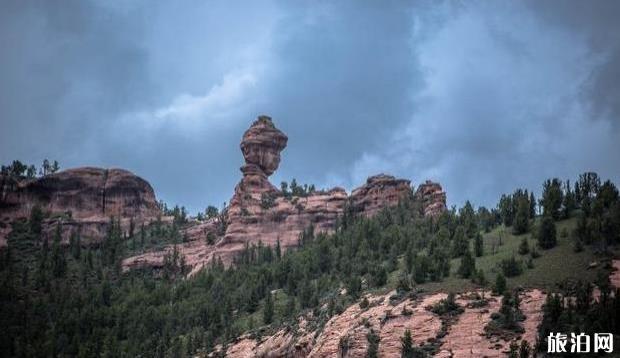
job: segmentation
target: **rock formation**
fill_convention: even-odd
[[[405,179],[397,179],[391,175],[380,174],[368,178],[366,184],[352,191],[350,199],[355,212],[361,213],[368,217],[372,216],[387,206],[392,206],[397,205],[399,201],[412,195],[410,181]]]
[[[446,194],[439,183],[434,182],[427,180],[422,184],[420,184],[415,194],[414,199],[420,202],[423,212],[425,216],[437,217],[446,210]]]
[[[13,219],[28,217],[33,206],[38,206],[53,219],[45,220],[47,232],[51,224],[61,219],[64,233],[77,229],[85,239],[101,239],[105,234],[105,229],[111,217],[120,218],[122,226],[127,226],[132,218],[136,224],[150,221],[156,218],[160,213],[153,190],[148,182],[126,170],[85,167],[67,170],[37,178],[20,180],[10,177],[0,176],[0,222],[4,223],[4,235],[9,234],[6,228]]]
[[[185,261],[195,272],[215,257],[219,257],[226,263],[230,263],[236,254],[243,250],[246,244],[258,244],[259,241],[266,245],[275,246],[277,242],[285,249],[297,246],[300,234],[311,226],[315,233],[329,233],[334,230],[337,218],[343,215],[348,204],[353,212],[368,217],[373,216],[383,208],[396,205],[401,199],[413,197],[410,181],[383,174],[370,177],[364,185],[352,191],[350,196],[341,188],[311,192],[301,196],[287,195],[271,184],[267,178],[276,171],[280,162],[280,153],[286,147],[288,139],[286,135],[276,128],[271,119],[266,116],[260,116],[242,136],[240,147],[246,163],[240,168],[243,177],[236,187],[223,218],[226,229],[224,233],[218,233],[212,223],[204,223],[196,227],[187,228],[183,233],[191,241],[176,247],[185,257]],[[424,193],[420,196],[426,215],[437,215],[445,209],[445,195],[438,184],[427,182]],[[160,267],[163,263],[164,254],[172,249],[168,247],[162,252],[151,252],[125,260],[124,265],[125,269],[143,266]],[[205,243],[208,234],[216,235],[217,239],[213,245]]]
[[[389,299],[395,291],[382,295],[366,295],[369,305],[365,310],[357,303],[353,304],[341,313],[333,316],[323,327],[312,332],[304,317],[300,318],[297,330],[281,330],[270,336],[265,336],[255,339],[246,335],[227,347],[225,355],[232,358],[265,356],[270,357],[288,356],[293,357],[365,357],[369,346],[367,336],[371,329],[379,336],[378,356],[383,357],[398,357],[401,353],[401,339],[406,329],[410,330],[415,345],[434,345],[437,353],[436,357],[458,357],[463,358],[486,357],[505,357],[510,343],[497,336],[487,336],[484,331],[484,326],[490,321],[492,313],[499,311],[501,297],[491,297],[487,291],[488,305],[481,307],[472,304],[476,298],[476,293],[467,293],[459,295],[457,301],[465,310],[452,323],[432,312],[428,308],[446,297],[446,293],[435,293],[416,299],[407,299],[399,303],[392,304]],[[524,339],[534,346],[538,334],[537,330],[542,318],[542,306],[545,300],[545,294],[538,290],[530,290],[522,293],[521,300],[521,308],[526,318],[522,324],[525,332],[517,338],[517,342]],[[343,346],[347,347],[345,355],[342,350]],[[442,327],[448,328],[444,332]]]

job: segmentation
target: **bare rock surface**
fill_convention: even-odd
[[[229,346],[226,352],[226,357],[279,357],[283,356],[300,357],[365,357],[368,347],[367,335],[371,328],[380,337],[379,356],[384,357],[400,356],[401,338],[407,329],[411,330],[413,341],[418,345],[423,344],[436,337],[441,327],[441,321],[439,317],[425,308],[446,297],[446,294],[440,293],[427,296],[419,300],[413,301],[408,299],[395,305],[390,304],[389,298],[394,292],[383,295],[366,295],[370,303],[368,308],[362,309],[358,303],[351,305],[342,313],[331,318],[319,332],[307,332],[304,325],[300,325],[300,330],[295,334],[281,330],[272,336],[264,337],[258,342],[246,336],[242,336],[237,342]],[[341,343],[344,339],[347,347],[345,356],[341,348]]]
[[[286,195],[270,183],[268,178],[279,167],[281,151],[287,146],[288,137],[274,126],[272,119],[266,116],[260,116],[243,135],[240,146],[245,162],[241,168],[242,178],[235,188],[224,217],[226,230],[222,233],[218,233],[208,224],[198,224],[184,229],[184,234],[190,241],[177,246],[194,273],[214,258],[219,258],[226,264],[230,264],[235,256],[248,244],[262,243],[273,247],[279,242],[283,251],[297,246],[302,232],[312,226],[315,234],[333,232],[338,217],[342,216],[349,202],[354,212],[369,217],[385,207],[397,205],[400,200],[413,195],[410,185],[410,181],[383,174],[368,178],[366,184],[354,190],[350,196],[341,188],[317,191],[301,196]],[[160,267],[163,263],[163,256],[173,248],[167,247],[163,251],[147,253],[126,259],[123,264],[124,269],[145,266]],[[205,236],[210,232],[218,235],[213,244],[206,243]]]
[[[418,346],[430,343],[437,339],[442,326],[442,318],[431,312],[428,308],[448,296],[444,293],[435,293],[416,300],[407,299],[394,305],[390,304],[389,298],[394,292],[383,295],[366,295],[370,305],[363,310],[358,302],[348,307],[340,314],[333,316],[320,331],[306,331],[303,325],[297,333],[279,329],[273,336],[262,337],[258,341],[246,335],[241,337],[227,348],[226,357],[277,357],[281,356],[302,357],[365,357],[368,347],[367,335],[371,329],[380,337],[379,357],[399,357],[401,352],[401,339],[407,329],[411,332],[414,343]],[[458,296],[457,301],[465,310],[448,329],[447,335],[441,339],[441,345],[435,357],[505,357],[510,343],[499,337],[487,336],[483,328],[490,320],[491,313],[499,311],[502,297],[491,297],[487,291],[488,306],[474,308],[471,304],[473,300],[472,292]],[[529,290],[521,293],[521,309],[526,318],[522,323],[525,331],[516,341],[526,340],[533,346],[536,340],[538,327],[542,319],[542,309],[546,296],[541,290]]]
[[[415,200],[420,202],[425,216],[437,217],[446,210],[446,194],[439,183],[434,182],[427,180],[418,186],[415,195]]]
[[[410,181],[405,179],[397,179],[393,176],[384,174],[380,174],[368,178],[366,184],[352,191],[350,199],[355,212],[359,212],[368,217],[373,216],[386,206],[393,206],[397,205],[399,201],[406,197],[410,197],[413,193],[410,185]]]
[[[491,321],[491,314],[498,311],[501,305],[501,297],[491,297],[487,291],[486,295],[489,303],[487,306],[474,308],[466,306],[472,301],[463,294],[456,302],[466,307],[455,324],[451,326],[446,337],[444,337],[443,342],[437,357],[453,357],[457,358],[480,357],[505,357],[511,341],[505,341],[499,337],[488,337],[484,331],[485,325]],[[536,343],[537,330],[542,320],[542,309],[546,296],[541,290],[531,290],[521,294],[521,309],[526,318],[522,324],[525,331],[518,339],[518,341],[525,340],[532,346]]]
[[[9,177],[0,177],[0,221],[6,224],[15,219],[28,217],[33,207],[38,206],[53,217],[62,218],[62,220],[48,220],[44,222],[44,231],[59,223],[63,225],[63,234],[70,229],[79,231],[84,238],[99,240],[104,236],[111,216],[121,220],[121,225],[126,228],[131,217],[138,224],[154,220],[160,213],[153,189],[147,181],[124,169],[108,169],[89,167],[83,167],[61,171],[35,179],[16,180]],[[0,234],[8,234],[4,228]]]

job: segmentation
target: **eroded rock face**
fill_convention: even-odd
[[[227,347],[226,356],[235,358],[244,357],[259,357],[268,352],[278,352],[278,354],[265,356],[315,357],[365,357],[368,350],[368,342],[367,335],[371,329],[380,337],[378,351],[380,357],[399,357],[401,353],[401,340],[406,329],[411,331],[413,341],[417,346],[433,344],[438,345],[436,357],[453,357],[466,358],[489,357],[505,357],[510,343],[498,337],[485,335],[484,328],[491,318],[491,314],[498,311],[501,304],[501,297],[489,297],[489,293],[484,293],[489,299],[489,305],[482,307],[472,306],[474,293],[466,293],[458,296],[457,301],[464,309],[453,324],[449,324],[445,336],[441,331],[443,318],[431,312],[428,308],[446,297],[445,293],[432,294],[416,300],[407,299],[393,306],[388,299],[394,292],[383,295],[366,295],[370,304],[368,308],[362,309],[358,303],[351,305],[343,313],[333,316],[320,331],[308,331],[306,326],[300,324],[297,332],[281,330],[271,336],[264,336],[257,340],[246,335],[241,337],[234,343]],[[521,294],[521,309],[526,318],[522,323],[525,332],[516,338],[517,342],[525,339],[533,346],[536,340],[538,327],[542,320],[542,306],[545,300],[545,294],[538,290],[529,290]],[[348,347],[344,353],[342,346]]]
[[[414,197],[416,201],[420,201],[424,215],[427,216],[436,217],[442,214],[446,209],[446,194],[439,183],[433,182],[427,179],[424,183],[419,185]]]
[[[368,178],[366,184],[354,190],[351,194],[351,201],[354,211],[361,213],[368,217],[372,216],[387,206],[396,206],[400,200],[413,195],[409,180],[403,179],[398,179],[390,175],[380,174]]]
[[[354,190],[350,196],[341,188],[314,192],[304,196],[287,196],[269,182],[268,177],[279,167],[281,151],[287,146],[288,137],[277,129],[270,118],[266,116],[260,116],[243,135],[240,146],[246,163],[240,169],[243,176],[235,188],[233,196],[230,201],[225,218],[225,232],[217,234],[217,240],[212,244],[206,244],[204,227],[198,230],[190,228],[185,230],[185,235],[190,239],[190,243],[179,245],[179,250],[187,255],[185,262],[192,267],[192,273],[209,261],[219,256],[226,265],[233,261],[234,256],[244,249],[246,244],[257,244],[260,240],[264,245],[275,246],[278,241],[284,250],[298,245],[300,234],[311,226],[315,233],[331,233],[334,229],[337,220],[349,205],[355,213],[368,217],[372,216],[385,207],[397,205],[401,199],[413,197],[410,181],[383,174],[370,177],[364,185]],[[429,194],[423,196],[424,204],[433,206],[425,209],[430,215],[445,209],[445,195],[439,185],[433,183],[428,190]],[[147,253],[125,261],[125,269],[144,265],[157,267],[163,265],[163,253]],[[444,194],[437,197],[436,193]]]
[[[272,174],[278,168],[280,161],[280,153],[286,146],[288,140],[287,136],[275,127],[270,117],[266,116],[259,116],[258,118],[244,134],[240,146],[247,165],[255,165],[268,176]]]
[[[456,302],[465,307],[464,311],[458,318],[457,322],[449,328],[447,335],[443,338],[443,342],[436,357],[474,358],[479,357],[506,357],[511,342],[495,336],[488,336],[483,329],[491,321],[491,314],[498,311],[501,305],[501,297],[492,297],[489,292],[484,293],[488,298],[488,305],[483,307],[470,307],[471,295],[461,295]],[[524,292],[521,296],[521,303],[520,307],[526,319],[522,323],[525,332],[515,339],[519,342],[524,339],[533,347],[536,342],[538,327],[542,321],[543,314],[542,309],[546,296],[541,290],[531,290]]]
[[[128,171],[120,169],[107,169],[87,167],[64,170],[63,171],[36,179],[18,181],[12,178],[4,177],[0,178],[1,189],[0,196],[0,220],[7,223],[17,218],[28,217],[33,207],[37,205],[45,212],[55,215],[61,215],[65,217],[62,221],[63,231],[79,230],[84,238],[101,239],[105,234],[105,228],[111,217],[120,218],[122,226],[128,226],[130,217],[137,223],[148,222],[157,217],[160,213],[153,189],[148,182]],[[47,224],[56,224],[56,220],[47,220]]]
[[[390,304],[389,298],[394,292],[383,295],[366,295],[371,305],[363,310],[358,303],[349,306],[343,313],[333,316],[320,331],[308,330],[304,317],[300,318],[300,323],[297,331],[280,330],[272,336],[261,337],[258,341],[247,336],[240,337],[237,342],[227,347],[226,356],[235,358],[248,357],[262,357],[264,353],[268,357],[365,357],[368,349],[367,335],[371,329],[380,337],[379,357],[400,357],[401,338],[407,328],[411,331],[413,341],[418,345],[424,344],[436,337],[441,328],[441,319],[425,308],[446,297],[443,293],[431,295],[417,301],[407,300],[395,305]],[[342,351],[341,342],[346,342],[346,352]]]
[[[287,197],[269,182],[268,177],[277,169],[280,159],[280,152],[286,147],[287,137],[277,129],[269,117],[260,116],[245,133],[240,144],[246,163],[242,168],[243,178],[236,187],[227,211],[227,229],[222,239],[216,246],[217,252],[224,262],[230,262],[236,253],[242,250],[247,242],[256,244],[260,241],[265,245],[275,246],[278,240],[283,249],[296,246],[301,232],[312,225],[316,232],[329,232],[334,228],[337,217],[343,212],[347,198],[346,191],[338,188],[328,191],[312,193],[306,197]]]

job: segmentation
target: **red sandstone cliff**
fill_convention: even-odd
[[[367,183],[353,191],[349,197],[343,188],[313,192],[303,196],[294,196],[286,195],[270,183],[268,177],[277,170],[280,162],[280,153],[287,146],[288,137],[274,126],[272,119],[266,116],[260,116],[243,135],[240,146],[245,162],[241,169],[243,177],[236,187],[224,217],[226,229],[224,233],[218,233],[213,220],[185,229],[184,233],[191,241],[177,246],[194,273],[217,256],[227,263],[249,243],[257,244],[260,240],[263,244],[274,246],[279,241],[283,249],[297,246],[299,237],[302,231],[312,226],[315,232],[329,233],[334,229],[337,218],[343,214],[348,204],[354,212],[368,217],[374,215],[384,207],[396,205],[401,199],[413,197],[410,181],[383,174],[368,178]],[[123,264],[125,269],[144,266],[161,267],[165,253],[173,249],[169,247],[163,251],[147,253],[126,259]],[[428,215],[439,215],[445,208],[445,192],[443,196],[433,195],[423,197],[423,207]],[[209,233],[218,237],[212,246],[206,243],[206,238]]]
[[[154,220],[160,213],[153,190],[148,182],[128,171],[120,169],[108,169],[85,167],[67,170],[30,180],[19,180],[9,177],[0,177],[0,222],[4,223],[4,235],[8,234],[9,223],[18,218],[28,217],[32,208],[37,205],[45,212],[56,218],[62,217],[63,234],[77,229],[85,239],[101,239],[105,234],[110,217],[120,218],[122,226],[127,226],[131,218],[137,224]],[[57,220],[47,219],[45,230],[49,231],[49,226]]]
[[[345,311],[330,318],[324,326],[313,330],[304,317],[300,318],[298,327],[291,329],[284,328],[271,335],[265,335],[256,339],[246,334],[240,337],[235,342],[224,348],[220,346],[216,347],[217,352],[225,351],[225,357],[365,357],[369,346],[367,336],[371,329],[379,336],[378,356],[383,357],[399,357],[401,353],[401,338],[407,329],[411,331],[413,342],[417,345],[434,345],[436,349],[436,357],[455,357],[464,358],[487,357],[506,357],[510,342],[499,337],[487,335],[484,331],[484,327],[491,319],[491,315],[499,310],[501,297],[491,297],[487,291],[488,304],[484,306],[474,305],[478,293],[465,293],[458,296],[457,301],[465,310],[453,320],[433,313],[428,308],[446,297],[446,293],[437,293],[392,304],[389,298],[393,292],[383,295],[365,295],[369,303],[368,308],[361,308],[359,303],[352,304]],[[517,337],[515,341],[527,340],[532,346],[536,343],[537,329],[542,319],[542,308],[546,295],[538,290],[529,290],[521,294],[522,309],[525,319],[523,326],[525,332]],[[447,328],[442,332],[442,326]],[[343,353],[343,346],[347,347]],[[308,319],[312,319],[310,313]]]
[[[439,183],[438,183],[427,180],[422,184],[420,184],[415,194],[414,199],[420,202],[424,215],[435,217],[441,215],[446,209],[446,194]]]

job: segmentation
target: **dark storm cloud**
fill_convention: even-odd
[[[385,138],[406,124],[413,109],[413,95],[421,86],[421,78],[411,42],[413,18],[411,9],[389,3],[373,6],[361,6],[356,2],[336,2],[311,7],[287,9],[287,16],[282,21],[274,44],[278,57],[278,71],[267,86],[268,95],[266,107],[289,136],[289,146],[284,154],[282,169],[276,178],[289,179],[294,176],[312,182],[325,183],[327,174],[334,176],[328,184],[344,186],[356,185],[342,168],[347,168],[366,150],[374,151],[385,145]]]
[[[88,164],[129,168],[150,181],[161,199],[197,210],[229,199],[240,176],[241,155],[238,146],[242,134],[257,114],[268,113],[290,138],[279,171],[271,178],[274,183],[292,178],[322,186],[358,186],[369,175],[384,171],[412,179],[416,184],[429,177],[445,184],[450,203],[459,204],[469,198],[480,204],[493,205],[499,195],[520,185],[536,190],[547,176],[573,177],[583,170],[597,170],[606,177],[620,180],[620,165],[613,155],[620,150],[618,127],[620,88],[616,80],[619,71],[618,6],[615,1],[577,2],[453,2],[313,2],[311,6],[294,6],[287,2],[137,2],[63,2],[61,6],[47,2],[3,2],[0,6],[0,161],[5,162],[15,158],[36,162],[47,156],[59,159],[65,167]]]
[[[550,25],[560,27],[575,34],[576,38],[583,37],[588,43],[593,55],[601,56],[601,64],[592,69],[591,77],[584,87],[585,100],[590,101],[593,107],[593,116],[597,119],[608,119],[620,123],[620,75],[620,23],[618,19],[620,12],[620,2],[613,1],[576,2],[567,7],[566,2],[556,0],[554,1],[534,1],[528,2],[534,12]]]
[[[100,130],[118,114],[140,104],[143,100],[141,88],[147,85],[144,71],[145,55],[139,44],[140,35],[135,20],[130,21],[124,16],[82,1],[66,1],[61,5],[45,1],[4,1],[0,6],[0,46],[2,50],[0,70],[0,114],[3,130],[0,146],[3,162],[15,157],[30,161],[39,161],[42,156],[51,156],[79,163],[79,155],[74,155],[70,152],[90,137],[92,132]]]
[[[518,3],[504,2],[469,2],[455,8],[439,31],[417,43],[421,66],[425,69],[425,87],[420,93],[420,105],[412,115],[409,131],[395,136],[400,138],[399,144],[387,154],[370,153],[358,164],[362,168],[384,165],[419,181],[427,177],[436,178],[446,186],[451,203],[460,204],[467,198],[481,204],[494,205],[499,193],[511,191],[517,186],[540,190],[542,180],[547,177],[573,178],[582,171],[593,170],[617,181],[620,176],[620,168],[614,157],[620,148],[618,130],[609,120],[592,122],[601,113],[613,113],[613,108],[605,105],[599,95],[602,91],[614,98],[614,88],[599,89],[597,73],[617,71],[618,67],[610,58],[615,50],[614,38],[604,38],[602,29],[594,29],[585,22],[580,26],[569,26],[569,15],[556,13],[551,9],[538,11]],[[397,153],[412,154],[412,160],[396,163],[387,159]],[[559,17],[552,23],[545,14],[546,10]],[[610,23],[606,30],[613,30]]]

